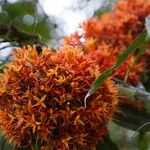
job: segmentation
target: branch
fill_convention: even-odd
[[[120,112],[116,112],[113,118],[113,121],[119,125],[123,127],[127,128],[131,130],[137,131],[140,127],[149,122],[150,122],[150,114],[147,113],[141,110],[139,110],[135,108],[134,109],[131,105],[123,103],[121,103],[120,102],[119,107]],[[149,124],[145,126],[140,130],[145,131],[150,131],[150,124]]]
[[[0,38],[1,38],[6,41],[11,42],[18,42],[19,44],[19,46],[28,45],[39,44],[44,45],[41,41],[39,35],[32,33],[28,33],[21,30],[16,27],[17,26],[11,25],[1,25],[0,23]]]
[[[148,114],[149,112],[150,114],[150,93],[138,88],[132,86],[122,82],[123,81],[121,81],[117,79],[113,79],[115,82],[119,92],[119,96],[122,97],[123,97],[133,100],[133,101],[138,103],[141,104]]]
[[[113,121],[119,125],[132,130],[137,131],[140,127],[149,122],[150,122],[150,93],[149,93],[144,90],[140,88],[137,88],[122,82],[122,81],[115,78],[113,78],[113,82],[114,80],[119,91],[119,95],[120,97],[124,97],[132,100],[141,104],[145,110],[139,110],[135,108],[128,104],[122,103],[120,101],[119,106],[119,108],[120,112],[116,112],[114,116]],[[144,131],[150,131],[150,124],[147,124],[149,125],[143,127],[141,130]]]

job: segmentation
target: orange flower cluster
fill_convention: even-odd
[[[106,126],[108,122],[117,108],[117,91],[112,82],[108,78],[97,92],[90,96],[87,100],[87,106],[84,108],[84,98],[94,80],[99,74],[100,69],[98,65],[88,57],[87,57],[78,49],[65,47],[61,50],[55,53],[48,49],[43,49],[42,54],[38,55],[34,47],[25,47],[15,51],[13,55],[13,60],[0,75],[0,127],[2,130],[5,137],[11,142],[19,147],[29,147],[33,144],[36,144],[41,147],[41,150],[64,150],[87,149],[94,145],[99,141],[101,141],[107,132]]]
[[[77,47],[82,49],[85,55],[89,57],[93,60],[97,62],[97,63],[101,69],[101,71],[104,71],[109,68],[113,66],[117,60],[122,51],[120,48],[116,47],[115,48],[110,44],[106,44],[106,42],[102,42],[101,45],[98,41],[98,39],[91,38],[87,39],[86,40],[84,43],[78,42],[80,41],[79,37],[74,37],[74,35],[69,36],[71,37],[66,37],[65,41],[65,45],[72,47]],[[133,63],[134,63],[135,56],[133,55],[132,55],[124,61],[114,72],[112,76],[121,80],[124,80],[126,74],[129,68],[131,68]],[[136,65],[136,66],[132,68],[128,77],[128,82],[134,85],[137,85],[140,79],[139,75],[143,70],[143,66],[142,62],[141,62]],[[79,45],[76,44],[79,43]]]
[[[98,39],[100,43],[104,41],[108,44],[110,44],[111,42],[112,47],[118,47],[122,50],[130,44],[131,44],[134,39],[142,32],[145,27],[145,19],[150,13],[150,0],[120,0],[115,6],[115,8],[113,12],[105,13],[99,18],[94,18],[90,19],[82,25],[82,26],[85,31],[84,36],[86,38],[94,38]]]
[[[72,47],[78,47],[82,48],[83,52],[89,57],[93,60],[95,60],[103,72],[104,71],[113,66],[119,56],[133,41],[143,30],[145,27],[145,19],[150,13],[150,0],[120,0],[115,6],[114,11],[105,13],[98,18],[92,18],[83,23],[81,26],[84,31],[84,33],[80,36],[76,33],[65,39],[65,45]],[[135,58],[135,54],[133,54],[122,63],[117,70],[113,72],[113,77],[124,80],[126,74],[129,68],[131,68]],[[139,75],[143,70],[145,64],[144,62],[147,57],[144,57],[144,61],[140,61],[131,71],[128,77],[128,83],[133,85],[137,85],[140,79]],[[132,102],[129,100],[120,99],[120,101],[127,102]]]
[[[103,44],[99,45],[97,49],[91,51],[90,48],[91,46],[89,48],[88,42],[86,45],[86,51],[87,53],[89,58],[90,57],[93,61],[94,59],[101,68],[102,71],[104,71],[109,68],[113,66],[116,62],[119,56],[117,51],[119,50],[116,48],[112,48],[111,45],[105,44],[107,43],[101,43]],[[124,61],[114,72],[112,76],[121,80],[124,80],[126,74],[128,70],[132,65],[134,62],[135,57],[132,55]],[[136,85],[140,79],[139,74],[141,71],[142,73],[142,64],[140,63],[138,63],[131,71],[128,78],[128,82],[134,85]],[[89,51],[90,49],[90,52],[88,52],[87,51]]]
[[[77,43],[79,44],[78,46],[82,48],[84,52],[88,54],[92,58],[97,61],[100,66],[104,65],[103,66],[104,70],[113,65],[116,61],[118,57],[133,41],[143,30],[145,28],[144,23],[145,25],[145,19],[150,13],[150,0],[131,0],[133,1],[127,0],[122,0],[117,3],[113,12],[109,12],[105,13],[99,18],[92,18],[88,20],[82,24],[82,27],[84,31],[83,35],[77,37],[77,33],[71,36],[66,38],[65,43],[67,45],[74,46],[72,45],[77,46]],[[133,63],[135,57],[136,56],[132,55],[120,66],[116,72],[114,72],[114,77],[116,77],[122,80],[124,77],[127,71],[131,66]],[[128,79],[128,82],[134,84],[134,85],[138,83],[139,79],[139,74],[143,69],[143,65],[141,61],[131,72]],[[85,38],[85,42],[82,42],[81,43],[81,38]]]
[[[117,3],[113,12],[106,13],[104,14],[99,18],[93,18],[83,23],[82,28],[84,29],[84,33],[81,37],[86,39],[85,46],[84,51],[93,59],[97,61],[97,62],[100,66],[104,65],[104,71],[106,67],[107,68],[111,67],[117,59],[120,54],[129,46],[138,35],[142,32],[145,27],[145,19],[150,13],[150,0],[122,0]],[[128,82],[134,85],[136,85],[139,81],[139,73],[142,72],[145,62],[144,62],[147,58],[147,56],[149,60],[149,54],[144,58],[145,60],[140,61],[131,71],[128,78]],[[135,56],[133,55],[122,64],[120,66],[114,73],[114,77],[118,78],[122,80],[123,80],[125,76],[127,71],[131,66],[133,63]],[[135,104],[129,100],[125,99],[120,99],[122,102],[131,104],[132,105],[137,108],[142,108],[137,104]],[[147,62],[146,67],[150,64]]]

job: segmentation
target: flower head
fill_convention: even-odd
[[[125,48],[123,47],[128,47],[137,36],[142,32],[145,27],[145,19],[150,13],[150,8],[149,10],[150,4],[150,0],[123,0],[118,2],[117,2],[113,11],[114,12],[105,13],[99,18],[94,18],[87,20],[89,21],[84,22],[82,26],[85,32],[84,35],[85,38],[94,38],[98,39],[100,43],[105,41],[108,44],[112,43],[110,44],[114,47],[124,48],[117,52],[119,52]]]
[[[84,31],[83,35],[77,36],[77,32],[69,37],[67,37],[65,41],[65,45],[72,47],[77,47],[81,48],[85,55],[89,57],[93,60],[97,62],[102,72],[114,65],[118,58],[124,51],[143,30],[145,27],[145,19],[150,13],[150,0],[144,1],[146,0],[123,0],[118,2],[117,2],[113,11],[105,13],[99,17],[95,17],[88,20],[84,22],[81,26]],[[146,55],[139,60],[138,64],[132,68],[129,74],[127,82],[133,85],[138,85],[140,78],[140,74],[145,68],[149,68],[149,60],[150,52],[148,51]],[[129,68],[131,68],[134,62],[137,51],[128,58],[113,72],[112,76],[119,79],[124,80],[124,79]],[[127,103],[131,104],[137,108],[141,105],[133,103],[129,100],[119,98],[119,102]],[[84,37],[84,42],[82,42]]]
[[[109,45],[105,43],[102,43],[98,48],[93,51],[89,52],[88,48],[88,46],[86,50],[88,51],[87,53],[88,57],[89,57],[93,60],[95,60],[103,72],[104,71],[112,67],[116,62],[118,58],[119,57],[117,53],[118,49],[116,48],[112,48],[111,45]],[[128,70],[129,69],[131,68],[134,62],[136,56],[132,55],[130,57],[126,59],[123,63],[121,63],[119,67],[113,72],[112,76],[121,80],[125,80],[124,79]],[[133,84],[131,85],[135,85],[139,82],[140,78],[139,75],[142,71],[143,70],[142,63],[138,63],[137,65],[132,68],[129,74],[128,79],[128,83]]]
[[[79,48],[83,47],[82,48],[83,52],[91,57],[92,59],[97,61],[100,66],[101,67],[105,70],[112,66],[113,66],[117,59],[123,52],[143,30],[145,27],[145,19],[150,13],[150,0],[144,1],[146,0],[134,0],[132,1],[128,0],[124,0],[116,3],[114,10],[111,12],[104,13],[102,16],[92,18],[84,22],[81,26],[84,31],[84,32],[80,37],[80,38],[74,35],[72,35],[66,40],[65,44],[77,47],[77,43]],[[114,73],[114,77],[116,77],[122,80],[125,76],[128,70],[132,65],[134,61],[135,57],[135,54],[129,57],[131,58],[127,58],[125,62],[123,62],[119,68]],[[136,85],[139,81],[139,75],[143,70],[145,62],[145,58],[138,62],[138,64],[131,71],[128,78],[128,82],[134,85]],[[82,42],[82,47],[81,44],[81,38],[85,38],[84,39],[85,42]],[[148,56],[149,58],[149,53]]]
[[[42,150],[54,149],[53,150],[59,149],[63,150],[78,149],[85,149],[94,145],[99,141],[101,141],[107,132],[106,126],[108,122],[117,108],[117,91],[112,82],[108,78],[97,92],[90,96],[87,100],[87,105],[85,109],[84,104],[84,98],[92,83],[99,74],[99,68],[94,61],[93,61],[88,57],[84,56],[80,50],[73,48],[64,47],[65,50],[61,50],[55,53],[48,49],[43,49],[42,54],[38,55],[35,49],[31,47],[23,48],[15,51],[13,55],[14,60],[11,62],[0,76],[0,127],[2,130],[5,137],[9,139],[9,141],[20,147],[24,146],[29,147],[35,143],[41,146]]]

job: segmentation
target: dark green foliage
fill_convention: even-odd
[[[2,11],[0,14],[0,24],[7,25],[12,24],[26,32],[33,33],[35,32],[41,36],[43,42],[48,42],[48,41],[51,37],[50,38],[50,33],[51,29],[55,26],[53,24],[49,22],[48,17],[44,12],[42,13],[38,13],[36,10],[36,6],[34,2],[32,1],[19,1],[17,2],[12,4],[8,3],[4,3],[1,7],[2,7]]]

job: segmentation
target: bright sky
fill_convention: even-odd
[[[56,21],[59,25],[61,29],[62,27],[65,32],[65,34],[69,34],[75,31],[76,29],[79,25],[79,23],[83,22],[84,20],[93,16],[95,10],[101,7],[104,0],[90,0],[89,2],[86,0],[40,0],[40,2],[44,9],[46,13],[54,19],[55,18],[57,18],[57,21]]]
[[[54,44],[58,45],[57,42],[62,40],[64,35],[68,35],[76,31],[80,23],[81,23],[88,18],[92,17],[95,11],[101,7],[102,7],[104,1],[108,3],[109,0],[89,0],[91,1],[85,0],[39,0],[40,4],[42,5],[44,10],[50,18],[50,22],[51,21],[57,24],[58,27],[51,32],[51,33],[54,38],[55,35],[57,39],[52,40],[50,44]]]

